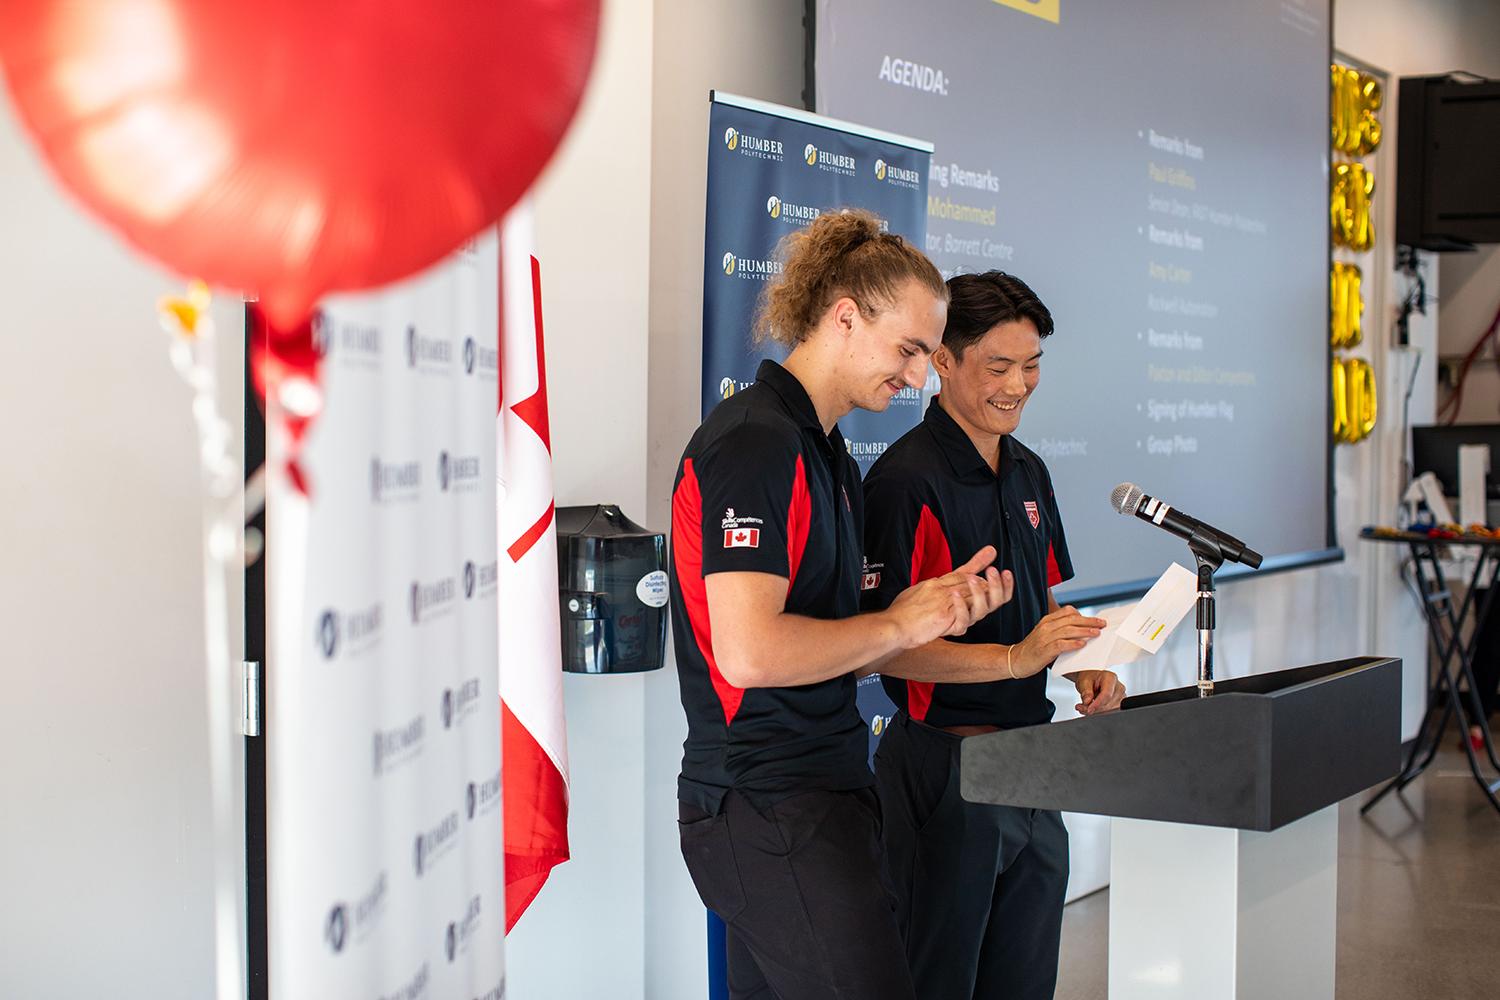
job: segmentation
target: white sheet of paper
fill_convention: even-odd
[[[1146,655],[1142,649],[1132,643],[1124,641],[1119,632],[1119,627],[1133,611],[1137,605],[1127,604],[1096,611],[1094,616],[1105,619],[1108,624],[1097,638],[1092,640],[1081,649],[1062,654],[1052,665],[1052,673],[1057,676],[1064,676],[1086,670],[1108,669],[1131,662]]]
[[[1149,654],[1157,653],[1174,629],[1194,606],[1197,599],[1197,574],[1174,561],[1119,626],[1119,635],[1121,639],[1134,644]]]
[[[1486,480],[1491,467],[1491,457],[1488,444],[1459,445],[1459,523],[1465,528],[1474,523],[1484,524],[1487,520],[1486,511]]]

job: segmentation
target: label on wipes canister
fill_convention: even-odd
[[[666,572],[657,570],[647,574],[641,578],[636,587],[636,594],[640,601],[648,607],[657,608],[665,606],[668,602],[668,576]]]

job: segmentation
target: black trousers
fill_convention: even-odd
[[[815,791],[797,794],[759,809],[736,791],[729,792],[718,815],[710,816],[690,805],[680,805],[680,835],[685,862],[704,903],[724,920],[727,930],[729,996],[734,1000],[827,1000],[834,997],[867,1000],[914,1000],[915,996],[895,920],[894,899],[881,869],[879,800],[871,789],[846,792]]]
[[[891,879],[898,898],[897,913],[918,995],[927,1000],[1050,1000],[1055,992],[1063,904],[1069,871],[1068,837],[1058,812],[968,803],[959,796],[959,737],[912,720],[901,711],[883,733],[876,755],[875,768],[884,822],[884,843]]]

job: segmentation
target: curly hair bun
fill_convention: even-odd
[[[857,303],[862,315],[871,319],[893,304],[906,282],[915,280],[937,297],[947,301],[948,290],[933,262],[900,236],[884,231],[880,218],[862,208],[825,212],[806,227],[782,240],[776,252],[784,267],[776,280],[765,289],[756,323],[757,340],[776,342],[790,349],[805,340],[834,301],[847,296]]]

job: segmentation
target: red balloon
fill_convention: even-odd
[[[498,219],[528,187],[552,154],[577,107],[593,59],[600,0],[5,0],[0,3],[0,59],[18,111],[65,185],[132,244],[185,275],[258,295],[277,326],[296,326],[324,293],[383,285],[431,264]]]

